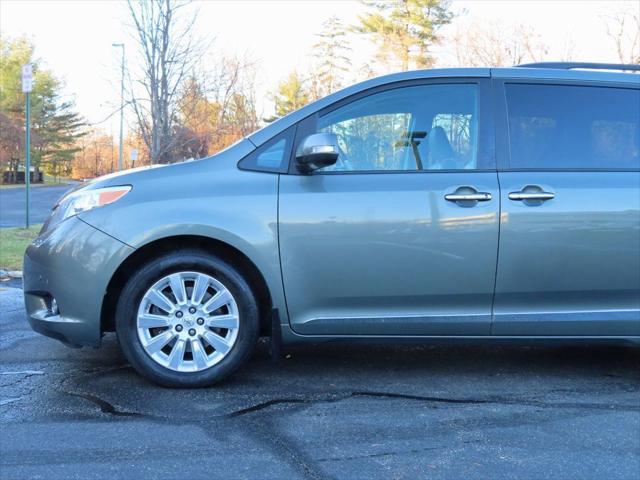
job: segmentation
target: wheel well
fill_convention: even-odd
[[[261,327],[260,336],[269,336],[271,332],[270,314],[272,306],[270,293],[263,276],[253,262],[239,250],[229,244],[207,237],[183,235],[164,238],[152,242],[138,249],[120,265],[110,280],[104,299],[101,314],[101,332],[115,331],[115,312],[118,299],[127,279],[133,271],[151,259],[163,254],[181,249],[197,249],[207,253],[215,254],[237,269],[248,282],[257,300]]]

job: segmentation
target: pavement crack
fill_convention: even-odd
[[[13,397],[5,399],[0,400],[0,406],[3,406],[11,404],[15,402],[17,402],[29,397],[33,392],[35,389],[35,387],[32,387],[24,394],[18,397]]]
[[[128,369],[132,367],[127,363],[124,363],[116,365],[112,365],[105,367],[98,367],[83,369],[82,368],[81,373],[88,375],[97,375],[109,373],[119,370]]]
[[[479,404],[494,403],[490,400],[472,399],[467,399],[463,398],[459,399],[454,398],[438,397],[414,395],[389,392],[363,391],[355,391],[350,394],[349,397],[370,397],[385,398],[402,399],[440,403],[463,404]]]
[[[422,448],[410,449],[399,451],[389,451],[371,454],[366,454],[349,456],[341,457],[330,457],[320,458],[315,461],[319,462],[323,462],[346,461],[357,460],[361,459],[383,457],[404,454],[412,454],[438,450],[444,448],[439,446],[437,447],[428,447]]]
[[[223,416],[223,417],[230,418],[238,417],[247,414],[270,408],[270,407],[278,405],[304,404],[311,403],[315,400],[307,399],[285,398],[281,399],[274,399],[258,404],[238,410],[234,411]]]
[[[21,375],[21,377],[9,383],[4,384],[0,385],[0,388],[4,388],[14,386],[18,384],[31,377],[35,376],[44,375],[45,373],[44,371],[36,370],[26,370],[24,371],[19,371],[11,372],[13,371],[5,372],[0,372],[0,376],[10,376]]]
[[[389,392],[365,391],[355,391],[347,394],[334,396],[329,398],[281,398],[273,399],[251,406],[234,411],[222,416],[228,418],[233,418],[260,411],[279,405],[313,404],[316,403],[331,403],[345,400],[351,398],[363,397],[401,399],[440,403],[463,404],[478,404],[495,403],[490,400],[466,399],[460,399],[440,397],[435,397],[414,395]]]
[[[517,405],[542,408],[556,408],[579,409],[634,411],[640,411],[640,407],[633,405],[624,405],[589,403],[570,403],[546,402],[539,400],[526,400],[515,398],[489,397],[484,399],[466,398],[457,398],[415,395],[391,392],[369,391],[354,391],[349,393],[340,395],[334,395],[330,397],[310,398],[276,398],[251,406],[240,409],[221,416],[225,418],[233,418],[265,410],[278,405],[308,405],[324,403],[332,403],[360,397],[396,399],[402,399],[437,404],[476,405]]]
[[[249,418],[239,419],[243,432],[255,438],[257,442],[272,451],[279,459],[298,471],[297,478],[312,480],[322,480],[331,478],[317,466],[312,457],[306,452],[279,427],[279,423],[269,416],[260,416]],[[267,402],[257,405],[263,409],[276,404],[282,403],[287,404],[308,403],[308,400],[291,398]],[[207,435],[217,435],[208,424]],[[234,413],[242,412],[241,409]]]
[[[77,397],[88,401],[99,407],[102,413],[104,413],[115,416],[132,417],[137,417],[152,418],[152,416],[150,415],[137,412],[122,411],[118,409],[112,404],[105,400],[97,396],[91,394],[63,391],[64,394]]]

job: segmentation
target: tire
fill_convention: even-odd
[[[248,283],[236,269],[221,259],[197,250],[184,250],[163,255],[144,264],[130,277],[123,289],[116,306],[116,331],[123,353],[135,370],[148,379],[165,387],[190,388],[211,386],[227,377],[247,360],[254,348],[259,334],[258,306]],[[226,304],[209,313],[205,311],[228,299]],[[175,308],[171,314],[170,305],[165,302],[168,298]],[[207,285],[199,303],[195,303],[203,289]],[[164,297],[157,301],[157,291]],[[230,328],[216,328],[221,324]],[[211,300],[218,295],[220,300]],[[165,311],[157,305],[165,306]],[[161,327],[153,327],[157,322]],[[170,342],[163,344],[171,336]]]

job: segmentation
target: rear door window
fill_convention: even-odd
[[[569,169],[602,170],[640,169],[640,90],[636,89],[601,87],[555,85],[505,84],[508,114],[510,157],[510,167],[516,169]]]

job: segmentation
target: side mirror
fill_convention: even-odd
[[[339,151],[337,136],[333,133],[316,133],[308,136],[302,141],[296,153],[296,162],[301,172],[305,173],[309,173],[320,168],[335,164],[339,155]]]

